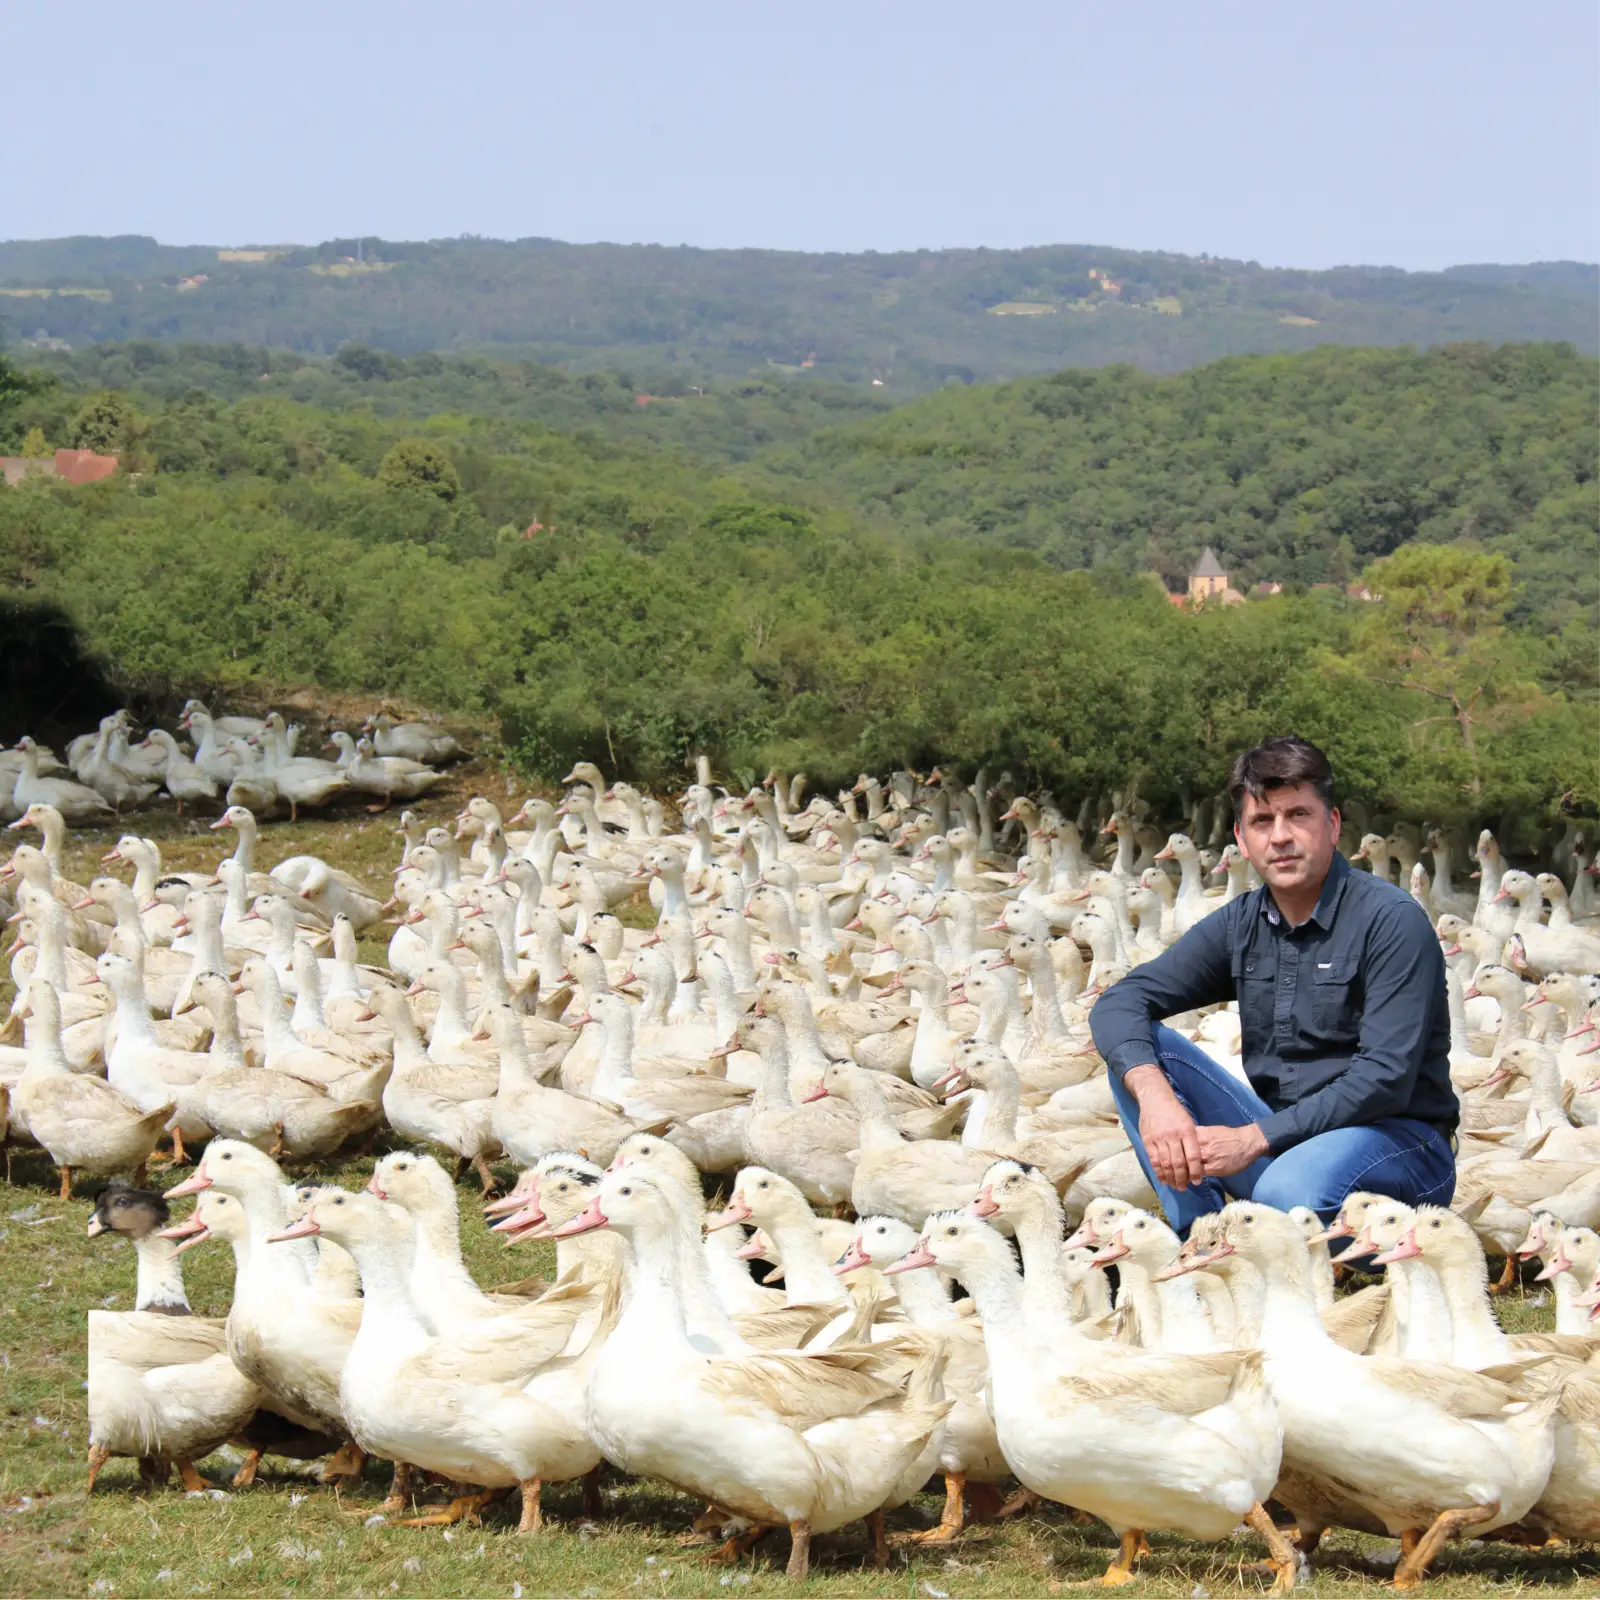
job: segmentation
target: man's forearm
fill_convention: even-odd
[[[1163,1070],[1154,1061],[1130,1067],[1124,1074],[1122,1082],[1142,1107],[1147,1104],[1147,1099],[1177,1098]]]

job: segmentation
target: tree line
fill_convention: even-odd
[[[0,601],[60,612],[110,679],[139,702],[304,684],[383,695],[483,720],[527,773],[554,779],[579,757],[656,782],[676,781],[699,749],[742,778],[773,764],[841,783],[861,769],[943,762],[1012,772],[1067,797],[1128,786],[1164,805],[1220,786],[1236,749],[1268,731],[1292,727],[1329,748],[1351,802],[1378,811],[1528,831],[1542,826],[1558,802],[1592,814],[1596,796],[1592,647],[1575,648],[1581,617],[1559,626],[1528,609],[1519,565],[1483,538],[1417,539],[1360,566],[1381,602],[1321,589],[1195,613],[1173,607],[1156,576],[1111,565],[1064,571],[1038,550],[936,527],[878,523],[827,497],[783,496],[722,464],[502,417],[441,416],[425,422],[253,396],[233,402],[196,392],[162,402],[26,381],[8,392],[0,430],[97,441],[123,452],[127,472],[80,488],[34,480],[0,491]],[[1238,448],[1252,447],[1241,411]]]

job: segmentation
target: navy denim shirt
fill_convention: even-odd
[[[1428,1123],[1450,1137],[1459,1121],[1459,1105],[1449,1074],[1449,1017],[1442,949],[1427,916],[1404,890],[1369,873],[1356,872],[1336,853],[1315,909],[1306,923],[1291,928],[1264,886],[1240,897],[1205,918],[1159,957],[1134,969],[1098,999],[1089,1016],[1095,1043],[1115,1075],[1157,1060],[1153,1027],[1169,1015],[1238,998],[1244,1070],[1256,1091],[1274,1110],[1259,1123],[1274,1154],[1330,1129],[1400,1117]]]

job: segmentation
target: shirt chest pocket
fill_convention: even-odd
[[[1274,983],[1276,975],[1276,962],[1256,955],[1247,955],[1240,961],[1235,983],[1242,1027],[1258,1048],[1263,1047],[1273,1031]]]
[[[1320,1032],[1353,1042],[1359,1034],[1361,998],[1358,968],[1353,956],[1323,960],[1312,958],[1311,1019]]]

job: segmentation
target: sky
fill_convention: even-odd
[[[69,27],[52,6],[20,6],[7,17],[0,101],[0,238],[139,233],[173,244],[309,243],[354,234],[406,239],[477,235],[841,251],[1079,243],[1209,254],[1311,268],[1358,262],[1424,269],[1465,262],[1600,259],[1600,8],[1591,0],[1384,0],[1313,6],[1254,0],[1207,6],[1172,0],[1011,0],[1010,5],[894,0],[678,0],[678,4],[563,0],[276,0],[265,6],[76,0]]]

